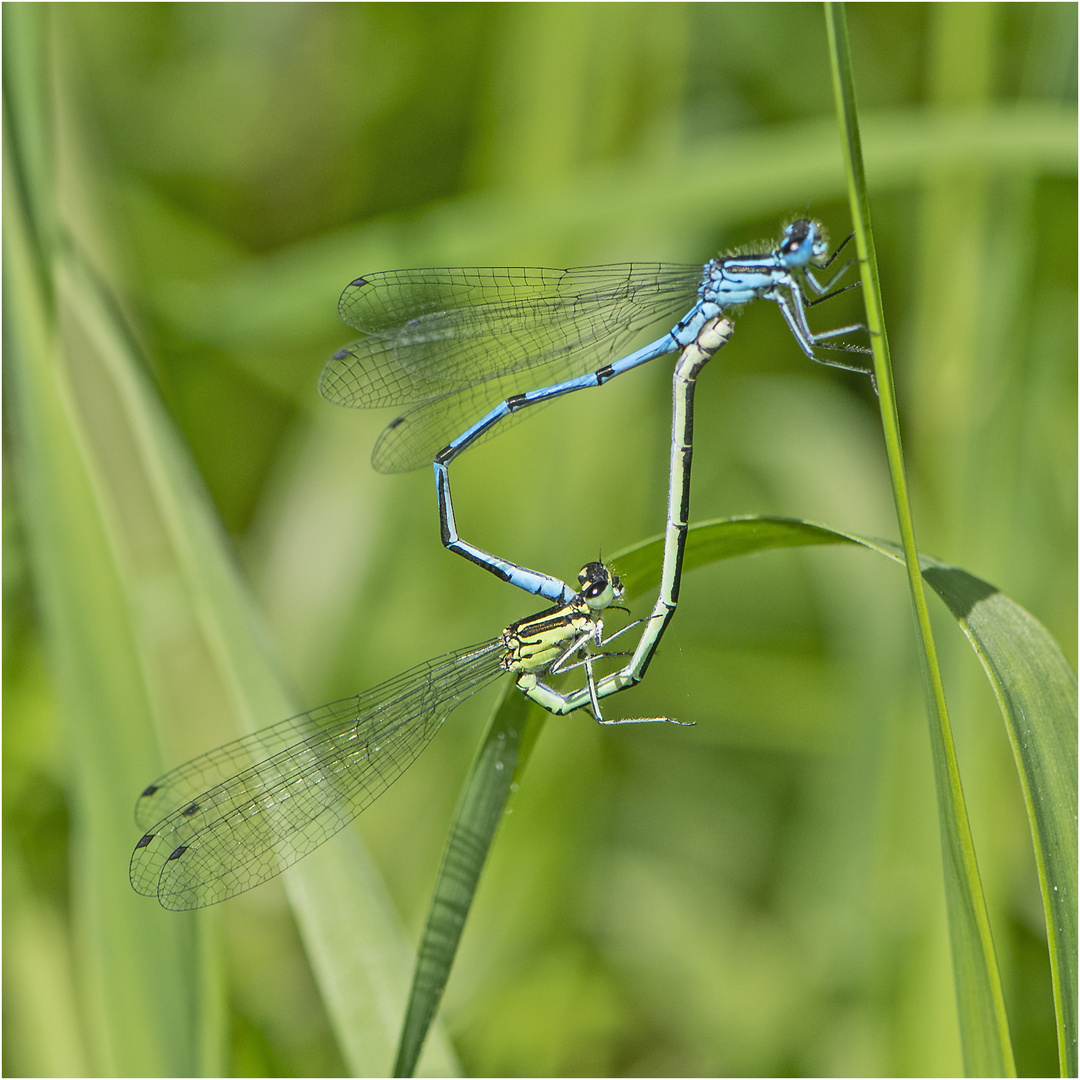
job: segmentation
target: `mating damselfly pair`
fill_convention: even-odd
[[[587,707],[601,724],[666,720],[603,721],[600,699],[641,681],[676,607],[688,518],[695,378],[713,353],[730,339],[734,327],[724,312],[759,296],[777,303],[798,344],[812,360],[854,370],[864,369],[816,355],[815,346],[863,353],[861,347],[832,344],[832,339],[861,328],[855,324],[814,334],[807,323],[807,289],[826,300],[850,263],[821,284],[809,268],[827,269],[833,263],[820,225],[803,218],[788,226],[777,248],[765,254],[733,256],[693,268],[646,264],[560,270],[495,268],[395,271],[357,279],[346,288],[339,306],[344,319],[367,336],[335,355],[323,371],[321,390],[332,401],[353,406],[410,405],[384,432],[375,448],[374,465],[385,471],[401,471],[434,461],[443,544],[513,584],[558,606],[512,625],[491,641],[426,662],[360,695],[313,710],[221,747],[166,774],[143,792],[136,809],[137,822],[147,829],[132,855],[132,886],[171,908],[196,908],[221,901],[273,877],[348,823],[404,772],[458,704],[503,673],[512,674],[520,691],[556,715]],[[658,357],[678,350],[673,379],[673,412],[667,524],[659,596],[643,627],[637,645],[620,670],[597,679],[593,665],[605,654],[602,613],[622,595],[618,578],[599,562],[585,565],[576,590],[559,580],[480,550],[457,535],[447,469],[453,458],[528,407],[606,381]],[[624,342],[679,304],[690,309],[665,335],[619,359],[609,360]],[[544,678],[582,667],[586,685],[565,695],[544,682]],[[483,417],[464,430],[461,425],[485,409]]]

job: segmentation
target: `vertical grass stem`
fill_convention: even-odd
[[[869,331],[873,352],[873,363],[896,511],[918,632],[917,645],[928,710],[942,840],[946,897],[962,1050],[966,1075],[1015,1076],[1015,1068],[1003,995],[986,904],[982,889],[920,569],[904,469],[895,393],[881,301],[851,67],[844,4],[826,2],[825,8],[833,80]]]

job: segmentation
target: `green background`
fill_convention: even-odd
[[[777,233],[790,216],[812,212],[840,239],[849,226],[820,9],[816,5],[53,5],[44,20],[59,140],[78,150],[82,182],[63,206],[118,293],[154,380],[228,532],[297,700],[307,707],[372,685],[431,655],[489,636],[536,605],[440,547],[430,473],[380,477],[367,464],[374,438],[394,413],[347,413],[317,397],[322,361],[351,337],[334,312],[339,290],[359,273],[412,265],[575,265],[627,259],[693,261]],[[676,716],[697,726],[600,730],[581,714],[548,722],[486,872],[440,1014],[467,1074],[950,1074],[960,1070],[929,759],[903,574],[862,552],[817,549],[735,559],[688,576],[678,617],[643,687],[610,702],[609,714]],[[1074,5],[855,5],[849,16],[877,241],[920,548],[991,581],[1041,619],[1076,663],[1076,9]],[[116,1071],[94,1032],[97,989],[86,965],[72,737],[35,591],[17,422],[5,442],[5,1074],[58,1075]],[[865,379],[808,364],[770,304],[740,312],[734,341],[700,379],[692,520],[739,513],[785,513],[876,536],[896,535],[874,400]],[[466,539],[567,579],[586,560],[658,533],[663,523],[670,364],[663,362],[556,404],[454,465],[459,524]],[[937,625],[970,810],[1005,985],[1019,1070],[1034,1076],[1057,1071],[1045,936],[1027,825],[998,709],[966,644],[947,617]],[[243,1075],[326,1075],[345,1068],[279,882],[231,902],[211,916],[221,957],[224,1070]],[[419,931],[453,806],[494,694],[463,706],[412,771],[358,822],[410,933]],[[200,710],[194,693],[186,736],[161,748],[160,769],[233,736]],[[152,777],[117,762],[111,795],[126,808]],[[817,329],[860,318],[855,292],[814,312]],[[121,878],[137,829],[106,856]],[[342,926],[341,949],[364,949],[364,926]]]

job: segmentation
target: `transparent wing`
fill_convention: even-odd
[[[538,387],[535,371],[514,373],[427,400],[405,412],[384,429],[376,441],[372,456],[372,464],[377,471],[385,473],[407,472],[431,464],[436,454],[454,438],[508,397]],[[507,416],[476,441],[483,442],[504,432],[510,427],[534,415],[543,404]],[[571,377],[564,365],[554,365],[549,375],[540,385],[550,384]]]
[[[383,472],[407,471],[428,463],[445,444],[506,397],[580,375],[616,358],[633,337],[665,316],[671,322],[692,305],[702,276],[702,266],[641,263],[562,270],[538,268],[468,268],[389,271],[359,279],[345,289],[338,307],[344,321],[368,335],[335,355],[322,372],[320,391],[332,402],[353,407],[414,406],[385,430],[373,457],[374,467]]]
[[[323,370],[319,389],[328,400],[341,405],[366,408],[393,405],[419,406],[437,401],[445,438],[434,447],[435,451],[479,417],[476,406],[590,371],[617,357],[619,350],[634,336],[664,317],[672,322],[692,306],[702,275],[702,266],[638,263],[562,270],[539,268],[462,268],[401,270],[374,274],[351,283],[342,294],[338,309],[344,321],[367,335],[334,355]],[[512,388],[498,395],[476,389],[492,379]],[[413,467],[402,459],[378,467],[391,472]],[[462,395],[455,412],[447,399]]]
[[[428,661],[362,694],[325,705],[218,748],[171,771],[145,790],[136,807],[137,822],[156,821],[137,844],[130,863],[130,881],[138,893],[157,896],[164,907],[180,910],[215,904],[272,878],[335,834],[388,788],[415,760],[456,705],[501,674],[502,641],[498,639]]]

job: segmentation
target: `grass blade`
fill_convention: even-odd
[[[828,2],[826,12],[834,84],[868,324],[873,351],[874,370],[896,510],[918,632],[917,641],[930,726],[942,844],[954,974],[965,1068],[968,1075],[1016,1075],[1000,976],[965,803],[941,675],[920,570],[902,454],[897,407],[877,269],[847,35],[844,5]]]
[[[446,845],[420,946],[393,1076],[411,1076],[442,995],[488,853],[508,801],[525,766],[547,715],[510,685],[496,709],[462,795]]]
[[[219,1071],[219,1029],[212,1020],[221,1003],[216,974],[205,962],[200,926],[192,920],[167,920],[132,894],[123,874],[133,828],[128,797],[117,794],[134,789],[133,775],[151,775],[153,752],[146,717],[153,711],[128,608],[129,594],[97,496],[95,479],[77,421],[79,403],[72,396],[66,353],[61,349],[55,318],[42,284],[47,269],[35,264],[29,219],[18,200],[18,186],[5,175],[5,325],[11,373],[9,402],[18,449],[20,486],[27,508],[29,550],[41,597],[49,658],[61,688],[61,708],[73,779],[69,797],[73,842],[74,949],[82,999],[94,1005],[82,1018],[87,1035],[88,1072],[104,1075],[190,1075]]]
[[[1029,816],[1044,906],[1062,1062],[1062,1076],[1075,1075],[1077,1041],[1076,1000],[1078,937],[1076,893],[1077,869],[1077,680],[1053,638],[1035,618],[993,586],[957,568],[922,555],[922,577],[941,598],[966,634],[994,690],[1005,722]],[[684,569],[767,549],[840,543],[861,544],[903,565],[903,551],[896,543],[858,536],[797,519],[754,517],[703,523],[689,529]],[[658,586],[663,541],[661,537],[616,555],[619,571],[631,596]]]
[[[1075,894],[1076,866],[1076,680],[1054,641],[1037,620],[990,585],[957,568],[923,556],[922,575],[955,616],[975,650],[995,690],[1010,737],[1031,821],[1050,934],[1055,985],[1075,986],[1077,939]],[[506,804],[522,772],[545,716],[510,685],[490,725],[459,806],[441,865],[421,943],[394,1075],[410,1076],[445,987],[481,873]],[[801,520],[771,517],[749,517],[702,523],[689,529],[683,570],[765,550],[840,544],[862,545],[904,566],[903,550],[894,543],[858,536]],[[662,536],[618,553],[614,560],[630,597],[642,594],[659,585],[663,546]]]

